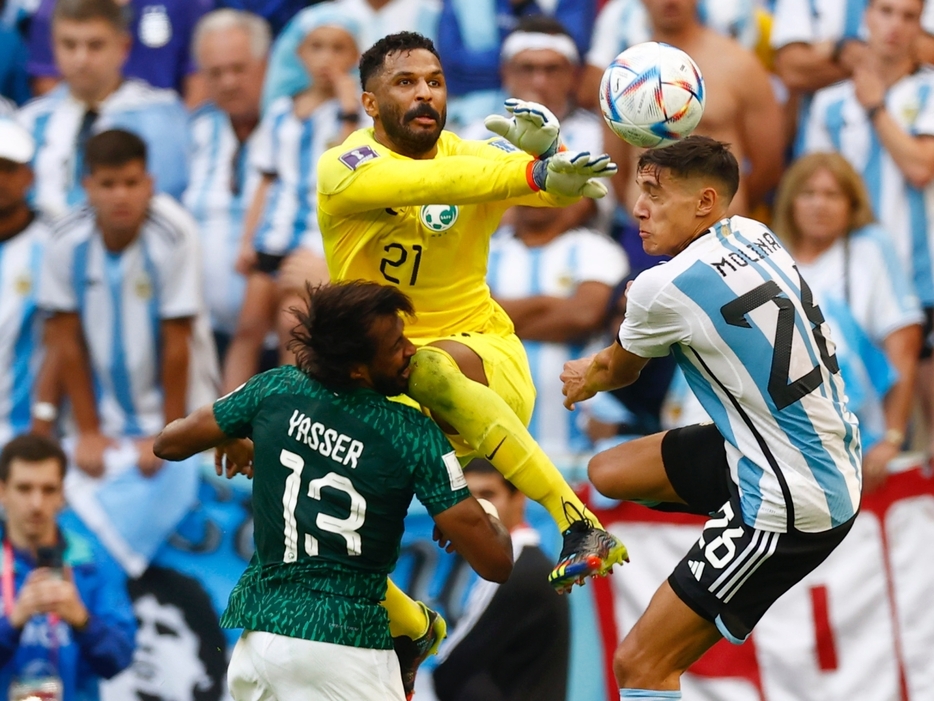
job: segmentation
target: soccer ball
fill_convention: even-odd
[[[706,98],[704,81],[699,69],[692,59],[682,51],[665,43],[647,42],[632,46],[618,55],[605,71],[601,81],[599,99],[604,118],[612,131],[625,141],[635,146],[647,148],[667,145],[689,134],[698,124],[703,114]]]

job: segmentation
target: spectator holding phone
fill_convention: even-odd
[[[11,440],[0,452],[0,501],[7,517],[3,525],[0,582],[4,616],[0,617],[0,693],[13,701],[35,698],[62,701],[90,701],[98,699],[99,679],[112,677],[130,664],[132,658],[135,622],[122,571],[109,560],[102,560],[92,540],[58,524],[58,516],[64,507],[63,484],[67,461],[59,445],[44,437],[27,433]]]

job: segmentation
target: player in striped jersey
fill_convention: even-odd
[[[69,397],[78,432],[74,458],[80,470],[73,470],[66,488],[72,490],[75,480],[103,474],[107,447],[132,443],[139,460],[133,461],[143,475],[157,475],[146,481],[146,498],[157,490],[166,489],[171,502],[158,504],[159,516],[138,526],[144,531],[134,552],[147,559],[187,512],[196,495],[197,473],[191,465],[164,466],[152,453],[153,437],[169,422],[216,396],[217,367],[207,314],[202,301],[198,242],[195,222],[175,201],[164,195],[153,196],[151,178],[146,171],[146,145],[139,137],[127,131],[110,130],[90,138],[87,149],[89,205],[58,221],[44,259],[39,294],[39,305],[52,314],[46,323],[47,352],[42,371],[50,377],[50,388],[61,387]],[[136,531],[120,533],[132,549]],[[148,504],[132,504],[133,515],[140,516]],[[42,401],[54,401],[55,396],[40,395]],[[80,516],[89,518],[74,502]]]
[[[27,195],[32,182],[32,173],[29,164],[34,154],[34,143],[29,133],[9,118],[0,118],[0,366],[6,370],[0,374],[0,444],[29,429],[32,410],[41,413],[56,410],[50,405],[32,407],[33,388],[38,368],[41,325],[36,299],[40,263],[49,233],[47,225],[28,204]]]
[[[309,262],[320,270],[318,277],[326,279],[322,242],[317,220],[316,166],[319,157],[329,148],[341,142],[355,129],[360,117],[359,88],[351,72],[358,59],[359,22],[349,12],[325,4],[303,14],[304,37],[297,52],[307,72],[315,78],[311,86],[293,96],[279,98],[270,105],[259,126],[251,150],[251,167],[261,174],[244,226],[242,249],[250,251],[237,267],[249,273],[243,308],[225,366],[224,385],[229,392],[254,374],[264,338],[279,323],[283,358],[292,360],[285,346],[294,321],[286,311],[297,301],[296,295],[306,280],[303,275],[296,286],[288,274],[279,274],[284,261],[300,248],[315,254]]]
[[[141,80],[125,80],[120,72],[129,48],[126,18],[121,7],[112,0],[59,0],[53,14],[53,39],[57,66],[65,79],[56,89],[24,106],[19,113],[19,120],[32,134],[37,145],[33,166],[35,174],[35,202],[40,210],[50,216],[60,216],[70,208],[85,201],[82,179],[84,172],[82,156],[84,145],[92,134],[110,128],[126,128],[141,136],[148,144],[152,153],[150,167],[159,190],[178,198],[183,193],[187,179],[187,114],[174,91],[156,89]]]
[[[590,479],[605,496],[712,516],[699,539],[659,589],[648,608],[617,649],[614,664],[621,699],[680,699],[680,674],[722,637],[741,644],[770,604],[824,560],[848,532],[860,504],[861,448],[856,418],[847,410],[843,384],[823,315],[786,250],[762,223],[726,213],[739,181],[739,165],[724,143],[693,135],[668,147],[646,151],[638,161],[637,180],[641,193],[634,209],[646,253],[674,258],[639,275],[628,290],[627,314],[615,343],[594,356],[568,363],[562,376],[567,407],[603,391],[631,384],[649,359],[673,353],[713,423],[686,427],[635,440],[596,455],[589,465]]]

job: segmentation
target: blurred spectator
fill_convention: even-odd
[[[253,197],[259,175],[250,165],[260,113],[260,96],[270,42],[269,28],[259,16],[225,8],[205,15],[196,29],[193,49],[203,77],[208,101],[191,116],[190,129],[193,150],[188,185],[182,201],[198,222],[202,250],[211,252],[202,262],[205,297],[220,358],[224,355],[234,331],[243,301],[245,278],[235,271],[246,210]]]
[[[152,196],[152,180],[146,170],[146,146],[140,138],[123,130],[110,130],[89,138],[86,155],[89,170],[85,180],[89,203],[58,222],[44,261],[39,294],[40,306],[51,314],[46,323],[46,355],[41,374],[55,378],[70,400],[78,433],[73,457],[80,470],[71,471],[67,485],[70,504],[131,575],[138,575],[194,502],[198,485],[197,457],[191,463],[162,463],[152,452],[153,438],[166,424],[216,396],[216,360],[206,311],[201,300],[200,261],[195,223],[177,203],[164,195]],[[54,397],[39,395],[39,401],[52,401]]]
[[[746,214],[777,184],[782,170],[784,142],[781,110],[776,100],[768,74],[753,54],[731,39],[703,26],[697,18],[697,0],[643,0],[652,28],[652,39],[673,45],[689,54],[697,64],[704,76],[707,97],[705,111],[696,133],[728,143],[742,168],[740,188],[732,202],[731,213]],[[620,167],[614,182],[619,199],[630,210],[638,195],[633,168],[639,151],[607,131],[606,148]]]
[[[887,463],[898,454],[904,443],[911,413],[921,341],[921,325],[924,319],[917,299],[892,248],[888,234],[875,223],[869,199],[860,177],[840,154],[814,153],[797,160],[784,175],[776,204],[774,229],[787,245],[829,324],[847,391],[848,407],[858,415],[863,449],[863,490],[872,491],[885,480]]]
[[[328,279],[317,215],[316,163],[325,150],[341,142],[358,127],[363,116],[356,68],[359,57],[359,25],[352,14],[338,6],[318,5],[300,14],[293,23],[303,28],[304,36],[296,52],[312,80],[311,86],[291,97],[280,97],[270,106],[261,123],[251,151],[251,166],[262,174],[246,218],[239,269],[248,275],[244,304],[224,366],[224,389],[230,392],[255,374],[263,342],[278,321],[283,359],[290,363],[291,355],[284,349],[295,321],[288,309],[298,300],[293,296],[304,289],[305,281],[317,282]]]
[[[934,85],[934,69],[916,64],[913,48],[922,31],[920,20],[923,0],[871,0],[863,17],[867,30],[866,54],[856,68],[852,78],[815,93],[803,141],[804,152],[839,151],[863,178],[880,225],[889,233],[904,270],[908,273],[926,316],[919,391],[930,425],[934,426],[934,378],[931,366],[932,343],[931,332],[934,327],[934,241],[930,228],[934,217],[934,101],[930,98]]]
[[[434,40],[437,36],[439,5],[435,0],[336,0],[332,2],[322,2],[299,13],[292,19],[275,42],[270,56],[269,69],[263,91],[262,103],[264,112],[277,99],[284,96],[292,96],[308,88],[312,79],[295,53],[307,34],[306,28],[310,21],[318,25],[333,10],[337,16],[353,18],[359,27],[358,47],[361,53],[383,36],[402,31],[415,31]]]
[[[309,5],[317,4],[320,0],[218,0],[215,5],[219,8],[226,8],[249,12],[263,18],[268,22],[273,36],[277,36],[289,21],[300,11]]]
[[[4,97],[17,104],[22,104],[28,100],[31,95],[26,67],[27,54],[25,45],[16,31],[0,25],[0,96]]]
[[[560,134],[562,142],[572,151],[587,151],[599,153],[603,151],[603,129],[601,119],[591,112],[577,107],[575,100],[576,85],[580,74],[580,58],[572,39],[560,22],[549,17],[533,16],[521,19],[516,30],[506,39],[502,49],[502,70],[504,92],[496,99],[492,112],[502,112],[504,98],[511,97],[542,104],[558,118],[561,128]],[[552,223],[558,233],[588,222],[600,206],[607,219],[614,205],[613,197],[598,201],[584,197],[579,203],[560,210],[554,210]],[[460,135],[466,139],[487,139],[494,135],[485,128],[482,119],[468,126]]]
[[[122,71],[126,77],[141,79],[155,87],[175,90],[184,97],[188,105],[197,105],[203,97],[203,86],[197,82],[195,63],[190,53],[194,29],[201,16],[213,7],[213,0],[116,0],[126,17],[131,41],[128,57]],[[52,44],[54,8],[58,0],[41,0],[29,23],[28,60],[28,71],[36,95],[44,94],[56,86],[62,75],[53,54]]]
[[[597,0],[444,0],[438,31],[437,45],[441,47],[443,65],[449,93],[449,116],[453,125],[466,125],[502,108],[499,95],[503,41],[527,19],[544,16],[552,17],[572,39],[575,46],[573,65],[578,66],[580,56],[585,54],[589,46],[597,8]],[[511,97],[516,95],[507,89]]]
[[[851,76],[855,68],[866,55],[866,28],[862,20],[869,0],[776,0],[771,38],[771,43],[775,51],[775,71],[784,83],[797,97],[792,103],[799,105],[798,118],[799,130],[804,128],[810,106],[810,99],[814,92]],[[923,63],[934,63],[934,3],[927,3],[921,19],[925,32],[918,37],[914,47],[916,57]]]
[[[588,108],[597,108],[599,85],[604,71],[618,54],[631,46],[654,39],[653,22],[644,0],[610,0],[602,8],[596,20],[592,42],[586,54],[586,67],[579,85],[578,97],[582,105]],[[699,0],[696,4],[697,17],[700,23],[721,34],[732,38],[752,52],[760,39],[756,3],[749,0]],[[672,13],[676,13],[679,8],[673,8]]]
[[[133,653],[135,625],[124,576],[87,538],[56,522],[64,504],[63,485],[67,461],[60,447],[49,439],[28,433],[11,440],[0,453],[0,499],[6,516],[3,531],[3,583],[4,615],[0,622],[0,688],[9,691],[10,700],[60,698],[64,701],[87,701],[98,697],[99,678],[110,678],[129,665]],[[40,692],[60,684],[61,696],[46,696]]]
[[[188,166],[187,114],[173,91],[155,89],[140,80],[124,80],[121,72],[130,43],[124,12],[113,0],[57,0],[52,23],[56,63],[65,81],[48,94],[29,103],[19,112],[19,120],[32,133],[38,147],[33,164],[36,179],[34,195],[39,211],[57,217],[86,199],[81,183],[84,170],[82,155],[85,143],[93,133],[109,128],[122,127],[137,133],[149,144],[152,155],[150,165],[158,189],[178,198],[186,188]]]
[[[500,519],[511,535],[515,562],[512,574],[504,585],[478,580],[471,590],[462,616],[440,650],[440,665],[433,674],[435,691],[439,701],[566,701],[570,639],[568,598],[558,595],[546,582],[551,562],[539,547],[540,535],[525,523],[525,497],[486,460],[476,459],[463,469],[472,496],[490,501],[497,508]]]
[[[34,153],[34,143],[28,132],[9,118],[0,118],[0,366],[6,370],[0,375],[0,442],[6,442],[15,435],[28,429],[31,421],[33,386],[36,379],[40,357],[38,352],[41,341],[41,320],[36,301],[36,294],[43,251],[49,234],[48,226],[29,206],[27,195],[32,184],[32,172],[29,164]],[[54,410],[54,404],[43,408]]]
[[[565,362],[581,355],[583,349],[603,327],[607,305],[614,287],[629,271],[627,259],[617,244],[593,230],[580,228],[557,232],[552,225],[555,214],[553,210],[530,207],[515,207],[515,232],[502,232],[492,239],[487,281],[494,296],[514,322],[517,334],[526,348],[537,396],[529,430],[551,459],[561,464],[561,459],[588,449],[589,444],[577,424],[577,412],[568,412],[563,405],[562,384],[559,377]]]

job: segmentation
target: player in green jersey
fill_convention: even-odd
[[[221,624],[245,630],[232,655],[227,678],[234,701],[302,698],[403,700],[401,673],[382,600],[399,553],[405,515],[414,493],[432,514],[443,542],[448,541],[484,578],[504,582],[512,568],[511,544],[503,525],[470,496],[455,454],[436,424],[415,409],[386,398],[405,391],[414,347],[403,334],[403,315],[412,315],[411,301],[394,287],[356,281],[308,289],[307,309],[300,310],[292,344],[298,366],[285,366],[258,375],[230,394],[167,426],[156,441],[155,454],[173,460],[248,437],[253,443],[254,558],[232,592]]]

